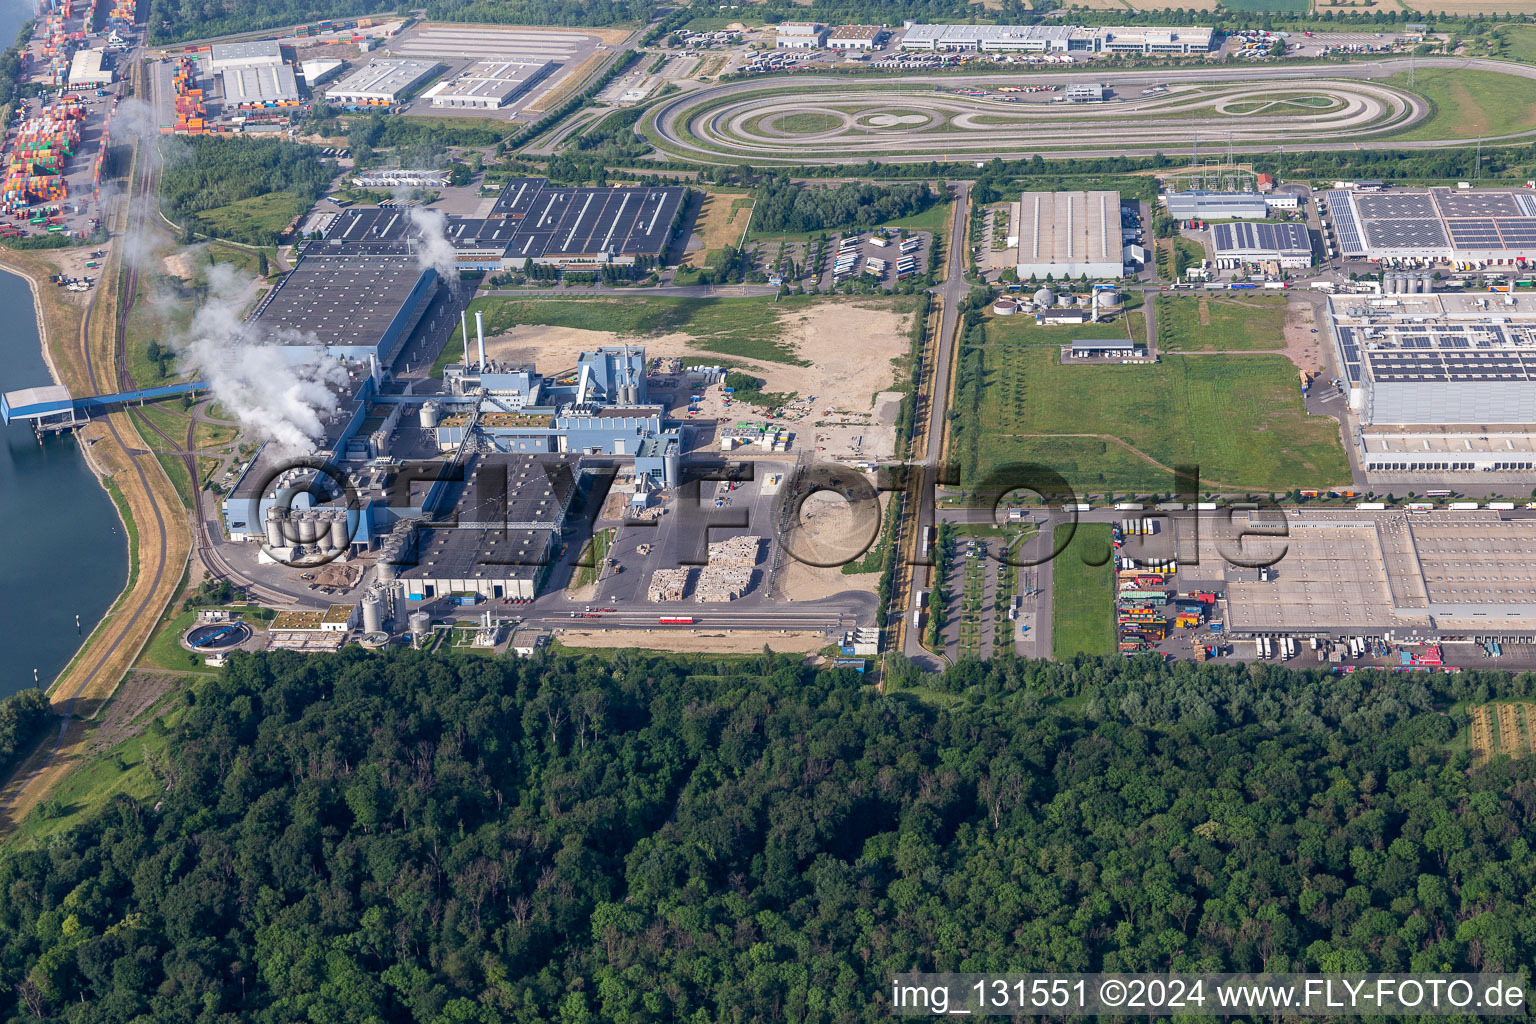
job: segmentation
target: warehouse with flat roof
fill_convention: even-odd
[[[1231,269],[1260,264],[1272,263],[1283,269],[1308,268],[1312,263],[1312,250],[1309,232],[1303,223],[1241,223],[1216,224],[1212,229],[1214,257],[1218,269]]]
[[[449,594],[474,593],[492,600],[532,600],[544,576],[584,473],[581,456],[557,454],[495,454],[475,457],[462,481],[448,484],[433,517],[452,526],[416,530],[416,564],[398,572],[411,600],[429,600]]]
[[[259,305],[253,319],[295,364],[345,358],[366,363],[372,355],[387,367],[431,301],[437,279],[436,271],[422,266],[411,243],[392,242],[393,252],[363,252],[334,239],[312,245],[295,267]]]
[[[478,60],[450,78],[434,85],[424,94],[435,108],[498,109],[524,93],[535,83],[547,75],[557,65],[548,61],[531,59],[527,60]]]
[[[100,89],[114,82],[114,72],[105,65],[105,53],[101,48],[79,50],[72,57],[68,73],[67,86],[68,90]]]
[[[281,48],[276,40],[253,40],[240,42],[220,43],[212,45],[210,53],[210,67],[215,74],[234,69],[278,66],[283,63]]]
[[[889,32],[882,26],[862,25],[844,25],[833,29],[827,39],[827,47],[834,50],[851,50],[870,51],[880,47]]]
[[[394,105],[437,72],[442,66],[438,61],[410,59],[374,59],[327,90],[327,98],[333,102],[355,105]]]
[[[1056,52],[1166,54],[1195,54],[1209,52],[1214,31],[1207,27],[1148,28],[1110,27],[1088,27],[1072,25],[961,25],[912,24],[907,27],[900,46],[906,50],[980,52]]]
[[[1374,479],[1395,476],[1423,480],[1426,474],[1484,473],[1526,475],[1536,468],[1536,299],[1510,294],[1415,293],[1387,297],[1331,296],[1328,321],[1350,406],[1360,422],[1356,440],[1361,467]]]
[[[1432,188],[1383,190],[1337,189],[1325,193],[1325,201],[1335,229],[1341,255],[1347,258],[1465,261],[1474,262],[1536,260],[1536,193],[1529,190]]]
[[[1256,193],[1228,192],[1215,192],[1199,190],[1166,193],[1162,198],[1163,204],[1169,215],[1178,219],[1232,220],[1237,219],[1263,219],[1268,215],[1269,205],[1265,197]]]
[[[278,64],[274,66],[231,68],[219,73],[225,107],[244,108],[297,105],[300,98],[295,72],[291,66]]]
[[[825,25],[818,23],[783,22],[776,29],[776,48],[811,49],[822,48],[830,32]]]
[[[1117,191],[1027,192],[1022,194],[1018,218],[1018,249],[1016,269],[1020,278],[1069,277],[1109,278],[1121,276],[1123,272],[1120,195]]]

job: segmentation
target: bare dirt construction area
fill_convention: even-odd
[[[1309,302],[1293,302],[1287,304],[1284,326],[1285,349],[1282,353],[1299,368],[1310,372],[1321,369],[1324,365],[1321,343],[1322,336],[1317,327],[1315,309]]]
[[[858,525],[847,501],[825,491],[811,495],[802,505],[794,550],[811,561],[843,561],[856,554],[862,557],[863,551],[849,550],[869,538],[869,547],[878,540],[878,531],[872,540],[868,524]],[[780,596],[788,602],[811,601],[855,591],[875,593],[881,575],[879,571],[844,574],[841,564],[825,567],[809,564],[800,558],[788,555],[781,564],[777,580]],[[889,495],[881,494],[882,516],[889,513]]]
[[[686,258],[740,243],[750,218],[753,206],[751,196],[745,193],[738,194],[708,191],[702,203],[694,226],[693,239],[698,243],[685,253]]]
[[[575,367],[580,352],[625,341],[644,344],[649,358],[684,358],[690,361],[727,364],[762,379],[764,392],[795,394],[808,401],[797,403],[792,418],[776,420],[801,435],[824,421],[831,424],[868,422],[877,428],[876,397],[890,389],[897,377],[896,362],[906,357],[911,314],[896,311],[885,302],[842,298],[789,312],[782,317],[780,340],[809,365],[799,366],[724,356],[696,347],[685,333],[623,337],[615,332],[527,325],[487,338],[487,354],[496,361],[531,363],[548,375]],[[754,419],[753,408],[737,401],[723,408],[718,388],[711,388],[702,404],[702,416],[723,416],[733,421]],[[886,456],[874,449],[880,442],[881,430],[871,431],[862,447],[868,459]]]
[[[560,643],[570,647],[603,649],[634,648],[683,653],[740,654],[760,653],[765,646],[778,653],[810,653],[819,651],[829,643],[826,635],[818,631],[761,631],[603,630],[599,631],[561,630],[556,635]]]

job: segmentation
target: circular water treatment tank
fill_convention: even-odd
[[[1110,309],[1119,307],[1121,304],[1121,298],[1117,291],[1110,289],[1098,291],[1099,305],[1101,309]]]
[[[1049,288],[1041,288],[1034,295],[1033,300],[1037,305],[1049,307],[1055,304],[1055,295]]]
[[[387,632],[379,631],[371,631],[363,634],[360,639],[360,642],[363,647],[370,649],[377,649],[386,646],[389,642],[390,636]]]
[[[252,632],[249,626],[242,622],[231,622],[213,623],[192,627],[183,638],[186,646],[194,650],[203,651],[216,651],[227,650],[238,647],[251,638]]]
[[[1017,303],[1010,299],[1005,298],[1001,298],[994,303],[993,310],[994,314],[1002,316],[1015,314],[1018,308]]]

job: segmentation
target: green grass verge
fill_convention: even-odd
[[[1257,294],[1240,299],[1189,294],[1179,295],[1162,294],[1155,302],[1158,331],[1158,347],[1161,352],[1194,351],[1246,351],[1277,350],[1285,348],[1284,329],[1286,302],[1284,296]]]
[[[1427,120],[1395,136],[1404,140],[1456,139],[1504,135],[1536,129],[1536,90],[1528,79],[1493,71],[1453,69],[1416,70],[1411,89],[1406,75],[1395,75],[1386,82],[1417,93],[1434,104],[1434,113]]]
[[[608,555],[615,531],[612,527],[597,532],[589,538],[583,547],[578,560],[578,565],[571,584],[576,587],[588,586],[595,583],[601,566]]]
[[[305,212],[311,204],[305,198],[285,191],[259,195],[197,213],[198,228],[215,237],[223,237],[238,228],[249,232],[282,232],[294,218]]]
[[[1113,558],[1097,566],[1085,564],[1084,559],[1096,561],[1110,551],[1110,524],[1080,522],[1068,546],[1052,561],[1052,658],[1059,660],[1069,659],[1077,654],[1104,655],[1115,651],[1115,628],[1112,585]]]
[[[152,731],[129,739],[71,771],[55,789],[50,799],[29,814],[11,834],[7,844],[13,847],[33,847],[46,838],[81,824],[104,809],[113,796],[124,794],[138,801],[147,801],[164,788],[145,764],[149,752],[164,749],[170,734],[157,730]]]
[[[1273,491],[1347,483],[1351,478],[1335,420],[1305,414],[1291,362],[1279,356],[1168,356],[1155,365],[1061,365],[1057,345],[1025,345],[991,342],[985,348],[985,383],[979,408],[961,412],[973,418],[961,431],[975,447],[962,453],[962,469],[969,481],[1008,463],[1031,462],[1053,467],[1080,493],[1167,490],[1172,484],[1170,473],[1139,456],[1137,450],[1164,466],[1198,465],[1204,481],[1244,490]],[[1112,441],[1118,437],[1137,452]]]

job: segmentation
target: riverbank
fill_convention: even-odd
[[[130,415],[120,410],[95,420],[75,432],[83,449],[91,453],[92,470],[99,481],[115,485],[137,541],[137,572],[81,650],[60,675],[49,694],[62,719],[59,734],[41,745],[0,789],[0,832],[8,831],[49,796],[66,775],[85,759],[96,716],[114,694],[183,583],[191,554],[192,531],[184,507],[163,467],[144,443]],[[39,314],[52,329],[46,331],[49,364],[56,379],[79,395],[113,390],[117,379],[117,318],[124,279],[120,240],[130,231],[131,204],[121,203],[111,219],[110,234],[120,243],[112,246],[85,307],[64,308],[48,290],[39,288],[43,276],[31,257],[8,253],[6,263],[29,265],[29,282],[41,300]],[[130,182],[140,170],[136,159]]]

